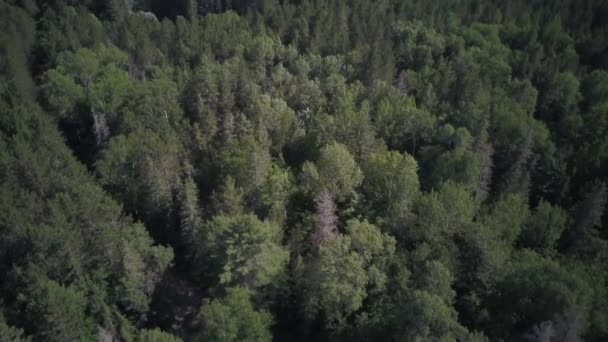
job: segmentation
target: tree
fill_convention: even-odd
[[[82,48],[73,53],[69,52],[64,52],[59,55],[57,68],[46,71],[44,89],[51,110],[56,113],[57,117],[76,126],[90,134],[88,138],[94,140],[94,145],[101,146],[109,138],[113,128],[117,127],[118,119],[118,109],[126,102],[131,86],[127,73],[121,69],[126,64],[126,55],[118,49],[101,45],[94,50]],[[91,154],[91,151],[83,150],[82,154]],[[88,139],[84,136],[82,140]],[[84,145],[84,141],[79,141]]]
[[[172,227],[167,223],[164,227],[162,223],[166,222],[168,213],[174,204],[174,194],[179,193],[180,183],[180,172],[182,168],[179,157],[180,143],[175,135],[171,134],[159,135],[148,129],[139,129],[125,136],[119,135],[111,139],[102,155],[95,165],[95,169],[99,177],[100,183],[124,205],[127,212],[133,214],[156,230],[157,236],[165,234],[167,226]]]
[[[191,177],[187,177],[182,183],[179,194],[179,209],[180,231],[182,241],[187,242],[191,241],[196,235],[202,224],[201,212],[198,199],[199,195],[198,189]]]
[[[419,193],[419,182],[417,172],[417,164],[413,157],[407,154],[403,155],[394,151],[371,154],[365,163],[364,170],[365,177],[363,184],[363,190],[371,204],[379,216],[385,217],[389,220],[398,220],[407,216]]]
[[[280,277],[290,254],[281,245],[281,228],[272,222],[261,222],[252,214],[243,214],[230,216],[216,215],[212,221],[208,222],[201,231],[202,247],[200,253],[203,258],[202,263],[211,265],[213,272],[222,286],[241,286],[252,290],[256,290],[275,281]]]
[[[305,284],[308,295],[304,300],[304,311],[309,317],[313,317],[322,312],[326,328],[338,331],[346,327],[347,321],[353,314],[361,309],[364,301],[369,295],[379,293],[384,290],[387,282],[387,269],[395,249],[395,239],[386,234],[381,233],[377,227],[365,221],[360,221],[353,219],[348,221],[346,229],[347,234],[339,235],[336,239],[328,241],[318,247],[313,258],[307,266]]]
[[[320,247],[318,256],[309,267],[309,273],[306,277],[307,287],[310,294],[305,300],[304,309],[306,315],[312,318],[316,316],[319,310],[323,310],[327,326],[336,329],[343,328],[346,324],[346,320],[352,313],[361,308],[366,295],[367,277],[361,256],[351,251],[351,239],[347,236],[340,236],[329,244]]]
[[[116,289],[119,300],[128,312],[135,315],[144,315],[147,313],[151,299],[157,284],[161,281],[165,271],[169,268],[174,256],[172,249],[159,246],[154,246],[152,239],[148,236],[144,227],[140,224],[134,224],[129,230],[124,233],[124,240],[121,250],[122,262],[119,275],[119,284]]]
[[[201,331],[198,336],[198,340],[203,341],[219,341],[224,342],[245,340],[263,342],[272,340],[270,329],[273,323],[273,319],[270,313],[264,310],[256,311],[250,301],[251,294],[247,289],[236,287],[227,289],[225,297],[211,300],[208,304],[204,304],[201,310],[200,315],[202,323]]]
[[[383,143],[376,138],[375,129],[371,121],[369,104],[365,102],[358,105],[356,101],[357,96],[362,90],[360,84],[348,84],[345,78],[337,73],[333,73],[328,76],[321,85],[327,97],[328,114],[320,113],[311,119],[318,142],[322,145],[330,145],[335,142],[345,145],[358,161],[362,160],[370,153],[383,149]],[[326,64],[336,63],[336,69],[341,61],[332,56],[326,58]]]
[[[517,239],[529,215],[527,201],[521,194],[516,194],[514,195],[508,195],[494,204],[490,212],[485,216],[483,221],[486,226],[494,230],[499,238],[509,245],[513,245]]]
[[[320,157],[317,163],[313,164],[308,162],[304,164],[302,169],[305,185],[313,194],[317,194],[324,190],[328,191],[339,201],[343,201],[349,198],[354,194],[355,188],[359,186],[363,180],[363,174],[354,159],[345,146],[338,143],[334,143],[324,147],[321,151]]]
[[[404,228],[400,235],[410,242],[427,242],[433,245],[438,245],[446,241],[450,241],[455,234],[462,233],[473,220],[475,212],[477,208],[474,200],[471,195],[463,185],[449,181],[442,184],[439,191],[434,191],[420,196],[414,205],[413,212],[415,216],[412,220],[413,224]]]
[[[386,316],[388,321],[387,334],[390,338],[405,341],[434,340],[443,340],[450,341],[459,340],[465,337],[467,333],[466,329],[458,323],[455,310],[450,307],[438,296],[425,291],[415,290],[407,296],[400,298],[399,304],[393,306]]]
[[[442,299],[448,305],[453,303],[456,294],[454,290],[451,288],[454,278],[448,269],[444,265],[437,261],[427,261],[420,275],[420,278],[414,280],[419,284],[417,287],[422,290],[426,291],[431,294],[436,295]]]
[[[258,190],[264,185],[272,166],[272,162],[267,143],[258,141],[247,131],[241,133],[242,137],[239,141],[235,141],[222,150],[220,160],[223,175],[233,177],[236,185],[244,190],[245,194],[249,195]],[[243,122],[244,129],[248,129],[250,123],[245,119]]]
[[[269,173],[266,182],[261,192],[262,202],[266,210],[267,216],[268,219],[280,225],[284,224],[287,218],[287,208],[290,196],[293,192],[293,176],[289,169],[283,168],[276,164],[273,164]]]
[[[31,317],[36,317],[38,323],[36,337],[49,341],[61,341],[94,340],[94,327],[90,318],[85,314],[86,304],[86,300],[83,293],[72,287],[64,287],[51,280],[42,280],[42,283],[33,285],[32,293],[34,298],[29,309]]]
[[[492,327],[486,331],[492,331],[493,336],[514,336],[522,335],[535,324],[551,320],[574,307],[578,307],[576,311],[581,310],[584,318],[589,297],[589,287],[577,273],[581,270],[574,268],[566,270],[556,262],[542,257],[532,252],[523,252],[514,259],[515,263],[504,279],[497,284],[497,292],[490,299],[493,314]],[[563,324],[563,329],[572,323],[576,324],[578,313],[568,319],[574,319],[573,321]],[[567,335],[561,332],[559,336]]]
[[[472,150],[472,138],[469,132],[464,128],[457,128],[454,132],[448,139],[447,143],[455,147],[451,150],[445,151],[436,157],[432,170],[431,179],[432,184],[437,187],[443,182],[449,180],[463,184],[472,191],[476,189],[478,185],[480,174],[479,158]],[[426,156],[423,158],[435,158],[435,156]]]
[[[352,250],[360,256],[367,273],[368,285],[368,293],[376,294],[384,290],[388,281],[387,273],[396,249],[396,242],[394,238],[388,234],[382,233],[379,228],[365,220],[361,221],[354,219],[350,219],[346,225],[346,234],[350,237]]]
[[[244,209],[243,208],[244,203],[243,196],[243,192],[242,188],[237,188],[234,180],[231,176],[227,176],[223,185],[220,187],[219,191],[212,194],[213,205],[215,214],[223,215],[237,215],[242,213]]]
[[[533,214],[529,216],[527,221],[523,228],[518,241],[524,246],[532,249],[544,255],[552,255],[555,251],[556,244],[566,226],[567,218],[567,214],[560,207],[554,206],[543,200],[541,200],[535,209]]]
[[[149,329],[142,329],[139,333],[137,337],[136,342],[181,342],[182,340],[157,328],[158,329],[147,330]]]

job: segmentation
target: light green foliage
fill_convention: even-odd
[[[116,115],[115,111],[128,95],[130,84],[127,73],[120,69],[126,62],[126,57],[122,51],[112,47],[102,46],[95,50],[83,48],[78,50],[74,53],[64,53],[59,56],[57,68],[48,71],[46,77],[47,78],[45,87],[48,99],[51,105],[61,114],[71,111],[78,102],[82,101],[89,104],[93,111],[97,110],[107,114]]]
[[[50,104],[61,116],[70,115],[75,105],[84,98],[84,90],[70,77],[65,75],[58,71],[53,69],[48,71],[46,75],[46,84],[45,89],[48,100]]]
[[[348,84],[343,76],[336,74],[331,74],[324,80],[322,88],[330,99],[327,110],[330,113],[318,115],[314,120],[314,127],[321,144],[330,144],[333,142],[337,142],[346,146],[350,152],[357,156],[357,160],[363,159],[370,153],[382,149],[383,144],[376,139],[374,127],[371,122],[369,104],[365,102],[359,105],[356,102],[356,98],[361,91],[361,85],[356,83],[352,84]],[[327,63],[334,62],[340,63],[342,61],[329,57]]]
[[[382,233],[377,227],[365,221],[360,221],[353,219],[347,222],[346,231],[351,240],[351,249],[361,257],[364,266],[367,272],[369,287],[372,292],[383,291],[386,285],[387,279],[386,270],[395,252],[396,244],[394,238],[386,233]]]
[[[102,22],[92,13],[84,7],[73,7],[62,4],[50,10],[42,11],[40,20],[41,34],[38,41],[45,56],[52,63],[56,62],[59,54],[66,51],[75,51],[81,48],[92,48],[107,41]]]
[[[386,213],[401,216],[405,216],[419,195],[419,182],[417,172],[417,164],[413,157],[407,154],[403,155],[394,151],[372,154],[365,163],[364,171],[365,177],[363,184],[363,189],[374,207],[382,214]]]
[[[367,277],[361,256],[351,251],[351,239],[347,236],[342,236],[320,248],[318,259],[310,266],[310,273],[305,280],[311,284],[307,285],[313,289],[311,295],[307,299],[305,310],[310,315],[316,314],[317,310],[322,309],[326,318],[328,327],[343,327],[349,315],[360,308],[366,296]]]
[[[258,35],[248,42],[249,43],[245,52],[245,56],[252,62],[264,67],[271,65],[275,56],[275,50],[276,52],[275,44],[272,38],[268,36],[264,35]]]
[[[264,310],[255,310],[250,300],[250,292],[242,288],[227,288],[227,293],[225,297],[211,300],[208,304],[203,304],[200,314],[202,324],[202,328],[198,340],[203,341],[234,342],[243,340],[261,342],[271,341],[272,339],[270,328],[273,323],[273,319],[270,313]]]
[[[441,202],[448,212],[448,219],[447,223],[452,231],[457,231],[463,227],[473,219],[478,205],[475,203],[474,199],[464,186],[453,182],[445,182],[439,189],[438,195]]]
[[[449,231],[449,227],[447,226],[448,218],[447,210],[440,201],[436,192],[420,196],[414,207],[414,211],[416,216],[414,225],[407,227],[401,234],[407,241],[436,241],[441,238],[441,235]]]
[[[130,311],[138,313],[145,313],[148,309],[148,305],[150,301],[156,285],[162,278],[164,272],[170,265],[173,258],[173,250],[165,247],[152,245],[153,242],[141,224],[134,224],[130,230],[124,232],[123,238],[124,243],[121,251],[122,259],[122,264],[120,276],[120,285],[117,290],[120,300]]]
[[[117,109],[129,95],[132,85],[126,73],[118,68],[118,66],[114,64],[110,64],[105,69],[93,86],[90,93],[90,98],[91,106],[97,111],[108,114],[113,118],[117,116]]]
[[[126,63],[127,56],[119,49],[101,45],[94,50],[82,48],[73,53],[69,52],[64,52],[59,55],[57,68],[46,71],[43,88],[49,105],[59,118],[80,126],[85,130],[90,131],[89,136],[79,137],[83,142],[89,139],[95,139],[98,146],[105,142],[116,127],[120,117],[118,110],[125,103],[131,90],[132,85],[126,72],[122,69]],[[85,149],[82,153],[89,153]]]
[[[363,302],[369,295],[381,292],[385,289],[387,281],[387,269],[395,250],[395,240],[390,236],[381,232],[377,227],[365,221],[360,221],[353,219],[347,223],[346,234],[319,247],[318,253],[308,266],[307,286],[310,296],[306,300],[304,309],[308,315],[315,315],[318,310],[322,310],[327,327],[338,330],[344,328],[347,320],[353,313],[361,309]]]
[[[272,282],[281,276],[289,256],[287,251],[280,244],[281,235],[280,227],[271,222],[261,222],[252,214],[229,216],[216,216],[212,221],[208,222],[202,230],[202,253],[208,256],[208,260],[212,263],[220,283],[224,286],[238,285],[255,290]]]
[[[335,196],[337,200],[345,200],[349,198],[353,195],[356,188],[360,185],[363,180],[363,174],[356,162],[345,146],[338,143],[333,143],[323,148],[317,164],[305,163],[303,167],[304,180],[305,184],[311,192],[316,194],[323,190],[327,190]]]
[[[273,164],[264,187],[261,194],[263,204],[267,209],[267,217],[274,222],[281,225],[286,220],[287,212],[286,205],[292,190],[292,176],[289,170],[282,168],[275,164]]]

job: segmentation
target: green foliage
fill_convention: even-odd
[[[555,252],[556,244],[562,233],[565,227],[567,219],[567,214],[561,208],[553,206],[545,201],[541,201],[537,206],[533,214],[529,216],[528,220],[521,233],[519,240],[523,246],[530,248],[544,255],[550,255]]]
[[[417,164],[413,157],[409,155],[402,155],[397,152],[391,151],[371,155],[365,163],[364,171],[365,177],[363,185],[363,189],[374,208],[378,208],[379,214],[384,215],[388,214],[393,215],[406,216],[412,205],[416,200],[419,193],[419,182],[417,172]]]
[[[552,319],[572,307],[580,305],[585,311],[590,297],[589,288],[577,274],[578,269],[567,270],[560,267],[558,263],[541,257],[533,253],[524,252],[514,260],[513,268],[504,279],[497,285],[500,295],[493,298],[492,308],[502,308],[494,312],[495,336],[515,336],[519,333],[523,333],[521,329],[529,329],[533,324]]]
[[[140,331],[136,339],[136,342],[178,342],[182,341],[182,340],[170,334],[164,332],[159,329],[147,330],[145,329]]]
[[[359,221],[354,219],[347,223],[347,234],[338,236],[335,240],[330,241],[319,247],[318,252],[308,266],[306,284],[308,296],[305,300],[304,309],[307,315],[315,315],[320,309],[324,317],[326,326],[331,329],[339,330],[344,328],[350,316],[362,308],[364,300],[370,295],[384,290],[387,282],[387,269],[395,250],[395,239],[386,234],[381,233],[379,229],[366,221]]]
[[[165,270],[169,267],[173,257],[173,250],[160,246],[152,246],[153,242],[141,224],[135,224],[130,231],[124,233],[125,242],[122,247],[122,270],[117,293],[120,301],[129,311],[136,312],[141,314],[147,312],[149,302],[154,291],[156,284],[160,281]]]
[[[3,315],[0,315],[0,339],[4,341],[21,342],[27,342],[31,341],[31,337],[24,336],[23,330],[9,325],[6,323]]]
[[[484,224],[495,232],[501,240],[508,244],[513,244],[517,239],[529,214],[528,213],[528,207],[526,201],[523,196],[519,195],[510,195],[494,204],[491,210],[484,219]]]
[[[410,340],[425,339],[452,340],[458,339],[464,333],[465,329],[458,324],[455,313],[439,297],[423,291],[414,291],[412,297],[409,302],[406,311],[405,321],[409,323],[403,331],[402,339]]]
[[[451,287],[454,279],[449,270],[439,262],[435,261],[431,261],[426,263],[422,272],[421,279],[416,279],[416,282],[420,283],[419,287],[430,293],[439,296],[447,305],[453,302],[455,294]]]
[[[0,1],[0,287],[0,340],[86,341],[90,340],[177,341],[177,336],[205,340],[294,340],[505,341],[608,340],[607,300],[608,64],[608,8],[603,0],[511,1],[366,0],[234,1],[86,0]]]
[[[34,85],[29,74],[27,66],[27,59],[35,42],[35,38],[36,32],[34,19],[23,9],[5,2],[0,3],[1,23],[0,50],[3,60],[0,64],[0,81],[2,85],[0,88],[0,93],[4,99],[12,97],[18,98],[22,97],[28,99],[34,95]]]
[[[236,184],[244,189],[246,193],[255,190],[263,185],[270,170],[271,166],[271,158],[268,149],[257,142],[253,136],[248,135],[237,142],[233,142],[222,151],[221,159],[222,168],[224,173],[234,178]]]
[[[411,226],[405,228],[399,235],[412,242],[424,242],[436,244],[451,240],[454,234],[460,233],[472,222],[476,209],[476,205],[471,195],[464,186],[459,184],[448,181],[443,183],[439,191],[433,192],[420,196],[414,207],[414,211],[415,217]]]
[[[253,214],[243,214],[230,216],[215,216],[212,221],[208,222],[201,231],[201,238],[202,246],[201,251],[212,265],[214,271],[217,275],[220,284],[224,286],[240,286],[254,290],[271,283],[281,276],[289,256],[287,251],[280,245],[281,235],[280,227],[271,222],[261,222]]]
[[[290,193],[292,192],[293,182],[291,173],[286,169],[284,169],[277,165],[273,164],[261,194],[263,204],[266,207],[268,219],[278,224],[283,224],[287,217],[287,212],[286,205],[289,199]]]
[[[315,315],[316,311],[322,309],[330,327],[344,327],[347,317],[360,308],[366,296],[367,277],[361,256],[351,251],[351,239],[347,236],[341,236],[320,249],[318,258],[310,268],[311,274],[307,276],[308,286],[313,288],[312,295],[308,297],[305,309],[308,315]]]
[[[28,310],[32,316],[37,318],[38,330],[37,337],[49,341],[68,341],[72,340],[89,341],[94,341],[93,326],[92,321],[85,315],[86,301],[84,294],[76,289],[71,287],[64,287],[53,281],[46,281],[34,290],[33,295],[32,302]]]
[[[225,297],[211,300],[208,304],[204,304],[201,310],[200,315],[202,322],[201,334],[197,337],[201,341],[240,341],[244,340],[255,341],[271,341],[272,339],[270,328],[273,323],[273,319],[270,313],[264,310],[255,310],[250,300],[250,293],[248,290],[238,287],[226,289],[227,293]]]
[[[155,214],[166,210],[172,206],[173,195],[179,187],[180,162],[178,158],[179,143],[174,136],[160,136],[149,130],[141,129],[126,136],[119,135],[111,139],[103,155],[96,164],[96,169],[102,185],[124,204],[126,211],[136,214],[146,221],[151,220]]]
[[[360,185],[363,180],[363,174],[356,162],[345,146],[338,143],[333,143],[323,148],[318,162],[314,164],[308,162],[304,164],[302,169],[304,184],[312,193],[317,194],[323,190],[327,190],[339,200],[346,200],[354,194],[355,189]]]

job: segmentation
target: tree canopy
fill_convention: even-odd
[[[510,1],[372,0],[176,0],[0,0],[0,341],[526,341],[608,341],[608,61],[608,2],[601,0]]]

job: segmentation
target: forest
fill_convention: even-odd
[[[263,341],[547,342],[608,341],[608,0],[0,0],[0,341],[100,342]]]

